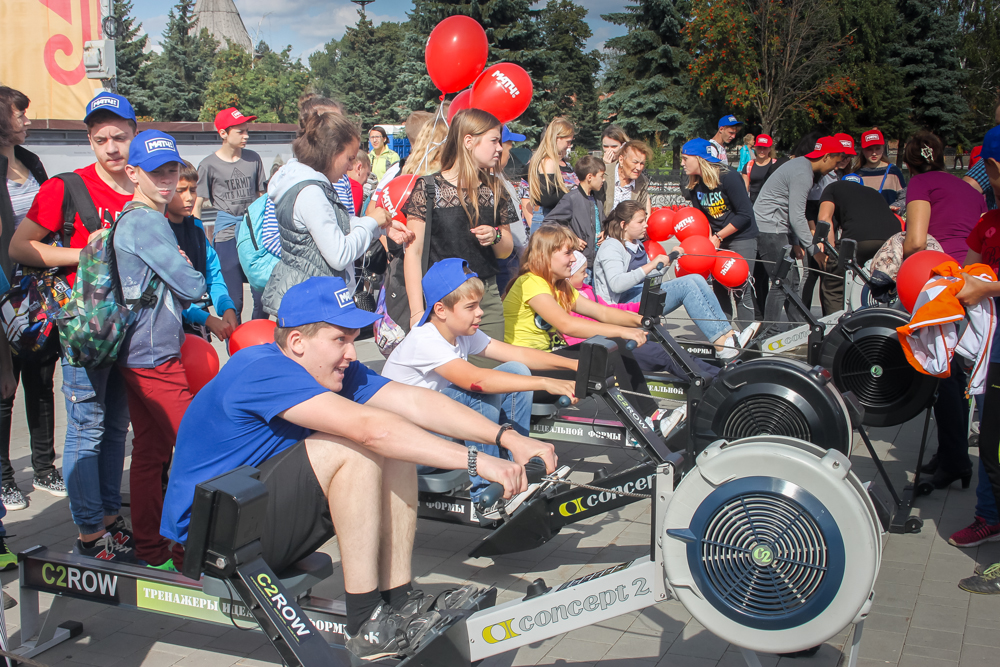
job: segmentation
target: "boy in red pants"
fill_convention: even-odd
[[[159,529],[163,506],[163,474],[169,465],[180,422],[192,398],[180,358],[180,348],[183,341],[182,312],[192,302],[201,298],[207,289],[204,277],[179,250],[176,238],[165,215],[166,205],[175,194],[182,161],[172,137],[156,130],[145,130],[134,138],[125,172],[135,185],[134,198],[122,213],[114,233],[114,247],[119,278],[126,301],[137,300],[138,317],[126,336],[117,360],[126,384],[133,431],[133,448],[130,475],[132,521],[137,558],[159,569],[173,569],[172,554]]]

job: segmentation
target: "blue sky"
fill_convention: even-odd
[[[304,56],[303,60],[332,38],[341,38],[346,26],[356,24],[358,6],[347,0],[234,0],[252,39],[261,39],[273,48],[280,49],[291,43],[293,57]],[[588,46],[600,49],[608,38],[625,33],[624,28],[605,22],[599,14],[618,11],[628,4],[627,0],[575,0],[589,10],[588,21],[594,34]],[[167,14],[173,2],[169,0],[133,0],[135,14],[154,43],[158,42],[167,22]],[[412,9],[412,0],[376,0],[367,6],[368,15],[374,23],[406,20],[406,13]],[[534,3],[536,9],[544,6],[545,0]]]

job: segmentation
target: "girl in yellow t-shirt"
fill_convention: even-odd
[[[504,301],[505,343],[549,351],[558,344],[563,344],[561,333],[584,339],[597,335],[634,341],[641,346],[647,341],[645,331],[640,328],[641,320],[638,314],[607,307],[586,299],[578,299],[578,291],[569,283],[578,239],[570,230],[559,225],[544,225],[533,234],[522,258],[520,273],[512,283]],[[596,321],[586,320],[571,316],[572,311]]]

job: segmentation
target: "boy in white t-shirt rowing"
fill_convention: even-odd
[[[404,384],[434,389],[523,435],[528,435],[533,391],[544,391],[556,396],[567,396],[575,403],[575,381],[531,375],[531,370],[551,370],[576,371],[577,361],[547,352],[508,344],[491,338],[478,328],[483,314],[480,304],[484,291],[484,284],[462,259],[449,257],[432,265],[421,282],[427,307],[422,318],[390,355],[382,371],[384,377]],[[495,443],[470,443],[466,444],[492,456],[511,458]],[[469,355],[477,355],[502,363],[494,369],[479,368],[468,361]],[[490,483],[478,476],[472,478],[471,496],[474,502]]]

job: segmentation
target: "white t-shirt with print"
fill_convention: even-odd
[[[424,325],[413,329],[393,351],[387,360],[381,374],[388,379],[409,385],[424,387],[438,392],[452,384],[436,372],[437,368],[456,359],[468,360],[469,355],[481,354],[493,339],[480,330],[470,336],[458,336],[455,345],[450,344],[432,323],[425,323]]]

